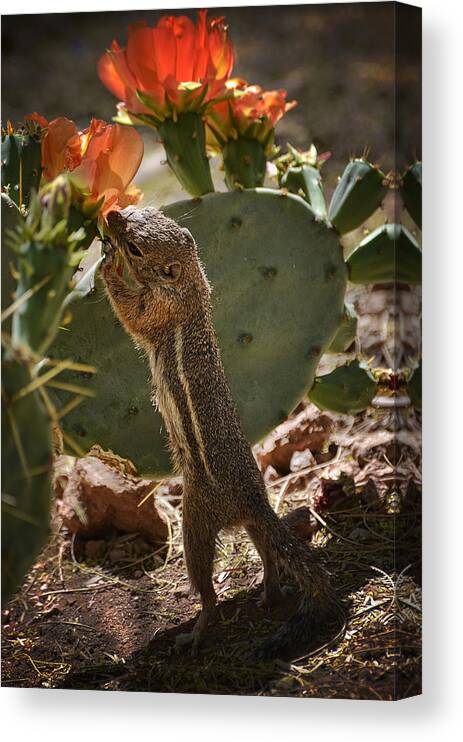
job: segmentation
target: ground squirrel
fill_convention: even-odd
[[[155,401],[165,421],[175,470],[183,475],[183,532],[184,554],[191,585],[201,595],[202,611],[191,634],[184,636],[184,641],[192,642],[194,652],[200,643],[215,609],[216,599],[212,578],[216,538],[222,529],[244,526],[262,559],[264,570],[264,602],[270,605],[281,598],[279,567],[284,569],[302,590],[302,600],[297,611],[272,640],[276,648],[309,636],[314,623],[329,613],[334,603],[328,576],[320,565],[316,553],[301,542],[284,522],[279,519],[269,504],[264,482],[243,432],[225,376],[211,318],[210,287],[198,257],[195,242],[190,232],[154,208],[137,209],[129,207],[120,212],[109,212],[108,221],[112,235],[102,267],[102,273],[113,309],[127,332],[148,355],[152,374]],[[131,280],[126,282],[120,269],[118,255],[124,259]]]

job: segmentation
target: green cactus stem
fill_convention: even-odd
[[[280,180],[280,185],[288,189],[291,193],[296,193],[303,196],[311,206],[318,219],[326,220],[327,216],[326,204],[324,196],[320,170],[313,166],[305,164],[302,165],[289,167]]]
[[[239,137],[236,139],[230,139],[225,143],[222,151],[225,174],[225,181],[228,188],[232,190],[236,188],[255,188],[263,185],[266,172],[266,165],[267,159],[265,153],[263,144],[256,139],[248,139],[244,137]]]
[[[319,359],[335,333],[343,312],[346,281],[346,268],[336,233],[315,220],[311,207],[300,197],[265,189],[210,194],[204,198],[172,204],[164,211],[191,231],[197,243],[201,260],[213,288],[212,301],[213,317],[226,373],[248,440],[256,442],[283,420],[311,387]],[[163,422],[150,401],[149,369],[115,318],[100,286],[100,293],[75,303],[69,331],[60,333],[51,350],[55,356],[84,360],[99,370],[88,383],[96,394],[89,404],[85,401],[64,417],[63,428],[87,450],[95,441],[133,460],[141,473],[160,476],[171,470]],[[82,382],[78,372],[63,372],[63,379],[73,383]],[[65,393],[58,392],[62,403],[66,403]]]
[[[405,207],[412,218],[419,228],[422,229],[422,162],[417,162],[408,168],[402,177],[401,193]]]
[[[353,159],[346,167],[333,194],[329,208],[328,219],[340,234],[345,234],[359,227],[365,220],[371,216],[382,203],[385,193],[383,183],[385,176],[379,169],[364,159]]]
[[[64,309],[63,303],[72,286],[72,277],[83,253],[95,236],[96,226],[71,206],[71,190],[67,179],[63,177],[56,180],[34,198],[27,218],[18,226],[10,245],[16,256],[17,283],[15,298],[19,305],[13,316],[12,329],[12,342],[15,347],[26,347],[41,356],[45,353],[57,333]],[[27,296],[27,300],[20,300]]]
[[[316,378],[314,384],[309,393],[309,398],[319,409],[353,415],[363,411],[368,407],[376,394],[377,384],[363,368],[359,362],[356,360],[337,368],[329,374]]]
[[[158,128],[166,153],[168,164],[185,190],[193,196],[199,196],[215,191],[211,176],[209,161],[206,155],[204,123],[200,114],[195,112],[177,114],[176,120],[169,118],[158,124]]]
[[[356,314],[352,306],[346,305],[344,309],[344,312],[338,329],[326,352],[332,354],[346,352],[351,346],[356,338],[358,319]]]
[[[14,277],[15,272],[13,255],[6,249],[6,245],[11,234],[16,232],[18,228],[24,221],[24,216],[14,202],[6,193],[1,193],[1,242],[2,248],[1,293],[2,311],[13,303],[16,286],[16,281]],[[2,331],[11,334],[11,315],[2,322]]]
[[[38,190],[42,173],[41,160],[41,137],[40,130],[30,130],[24,127],[14,132],[10,130],[2,130],[1,141],[1,175],[2,191],[7,193],[19,208],[28,207],[31,192]]]
[[[360,284],[387,283],[397,282],[411,284],[419,284],[421,280],[422,255],[419,246],[411,234],[402,225],[394,224],[387,224],[377,229],[362,241],[349,256],[346,262],[349,270],[349,279],[354,283]]]
[[[325,153],[319,156],[313,143],[307,151],[300,151],[288,143],[287,152],[276,159],[273,163],[277,169],[280,187],[288,189],[292,193],[302,196],[308,202],[318,219],[327,220],[327,211],[322,182],[320,168],[324,161],[330,157],[330,153]]]
[[[2,605],[18,586],[23,577],[46,542],[49,532],[51,493],[52,440],[50,422],[37,390],[25,393],[32,380],[29,362],[19,354],[14,354],[7,348],[3,352],[2,365],[2,580]]]

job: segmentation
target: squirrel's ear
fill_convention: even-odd
[[[181,231],[184,236],[186,239],[186,241],[192,245],[194,245],[195,244],[194,239],[190,231],[186,228],[181,228]]]
[[[169,282],[173,282],[177,281],[180,276],[182,269],[182,267],[180,263],[176,261],[163,265],[159,272],[160,277],[165,281]]]

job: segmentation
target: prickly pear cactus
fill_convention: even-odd
[[[47,539],[49,528],[51,487],[52,444],[50,422],[37,391],[26,392],[31,380],[29,363],[19,356],[15,356],[6,350],[2,362],[2,603],[15,589]]]
[[[358,320],[354,310],[352,306],[346,304],[344,311],[338,330],[335,336],[327,349],[326,353],[343,353],[347,351],[353,343],[356,337]]]
[[[177,115],[176,120],[169,118],[157,126],[165,149],[168,163],[180,182],[187,192],[194,196],[199,196],[214,191],[210,170],[209,162],[206,155],[204,125],[201,116],[193,111]]]
[[[66,178],[59,178],[34,198],[26,219],[17,224],[14,234],[10,235],[9,246],[16,260],[17,282],[15,299],[20,302],[13,315],[12,338],[15,347],[23,346],[40,355],[44,354],[56,333],[63,314],[63,303],[72,286],[71,280],[82,255],[82,251],[92,240],[95,233],[95,225],[70,206],[71,198],[70,186]],[[20,301],[22,296],[28,296],[27,301]]]
[[[333,194],[329,207],[328,218],[340,234],[345,234],[359,227],[381,204],[385,195],[385,190],[383,184],[385,176],[379,169],[364,159],[353,159],[346,167]]]
[[[310,400],[319,408],[345,414],[356,414],[366,409],[370,404],[376,393],[377,387],[376,383],[358,361],[354,360],[350,363],[337,368],[329,374],[316,378],[313,386],[309,393]]]
[[[230,190],[237,188],[252,188],[262,186],[265,178],[267,161],[263,145],[258,141],[254,139],[248,139],[244,137],[239,137],[236,139],[230,139],[224,146],[222,152],[225,175],[225,183]]]
[[[422,224],[422,162],[416,162],[407,169],[402,177],[401,193],[405,207],[416,224],[421,230]]]
[[[421,280],[421,251],[416,241],[406,228],[399,224],[385,224],[366,237],[350,255],[347,260],[350,282],[361,284],[401,282],[411,284],[419,284]]]
[[[344,310],[346,268],[336,234],[317,222],[309,206],[299,196],[283,195],[277,190],[259,189],[207,195],[202,199],[175,203],[164,211],[192,232],[212,288],[213,317],[227,377],[249,441],[257,441],[283,420],[312,385],[318,361],[335,334]],[[99,291],[74,305],[72,323],[68,331],[60,333],[52,349],[52,355],[86,361],[99,369],[90,385],[96,393],[95,399],[81,405],[64,418],[64,427],[85,449],[97,442],[133,460],[142,472],[160,475],[171,470],[162,421],[150,403],[149,371],[112,313],[106,298]],[[68,380],[74,383],[79,376],[70,374]]]
[[[31,192],[38,190],[42,172],[41,159],[41,133],[39,128],[32,124],[26,128],[25,124],[15,132],[10,124],[1,133],[1,173],[2,187],[18,207],[28,206]]]
[[[331,154],[327,153],[319,157],[316,149],[313,144],[306,152],[299,151],[288,142],[287,147],[287,153],[277,158],[273,163],[277,169],[280,187],[288,189],[292,193],[302,196],[310,205],[318,219],[327,220],[327,208],[323,188],[320,167]]]

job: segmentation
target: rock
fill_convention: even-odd
[[[55,484],[55,491],[61,491],[61,499],[57,502],[59,514],[68,530],[85,538],[98,538],[115,529],[127,533],[138,533],[149,543],[157,545],[164,544],[168,534],[167,525],[156,509],[153,497],[145,497],[153,490],[155,483],[149,480],[141,479],[133,474],[133,464],[104,451],[102,455],[91,455],[75,460],[72,469],[65,474],[61,471]]]
[[[255,447],[255,453],[262,472],[270,466],[280,475],[289,474],[293,453],[302,451],[319,452],[323,450],[333,429],[333,421],[328,414],[322,413],[310,404],[298,414],[278,426],[264,441],[261,446]]]
[[[129,459],[125,459],[119,456],[110,450],[106,451],[101,448],[98,444],[94,444],[91,448],[88,453],[89,456],[95,456],[109,466],[125,474],[135,476],[138,474],[134,464]]]
[[[263,474],[264,481],[266,485],[267,485],[277,480],[280,476],[273,466],[269,465],[265,470]]]
[[[306,449],[302,451],[297,451],[292,455],[290,463],[290,472],[296,472],[311,466],[317,463],[313,455],[309,449]]]

